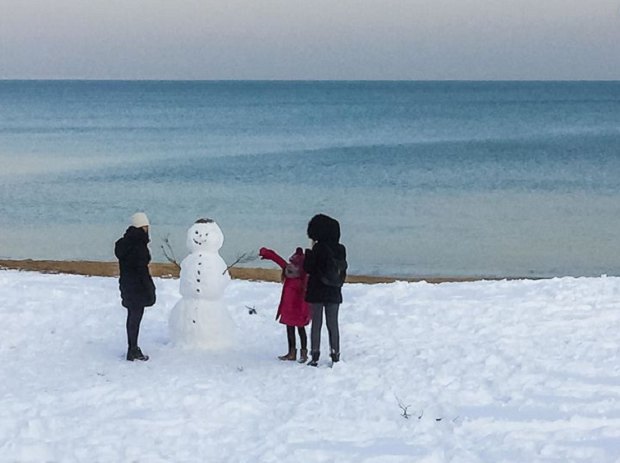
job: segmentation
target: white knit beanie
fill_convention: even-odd
[[[134,227],[139,228],[145,226],[150,226],[149,220],[147,216],[144,212],[138,212],[134,214],[133,214],[131,218],[131,222]]]

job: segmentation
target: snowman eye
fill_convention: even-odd
[[[195,234],[198,234],[198,231],[195,231]]]

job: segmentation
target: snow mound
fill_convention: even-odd
[[[329,369],[325,346],[319,369],[275,359],[286,350],[285,329],[273,320],[281,290],[279,284],[232,280],[223,299],[240,333],[237,344],[229,351],[189,351],[173,347],[168,334],[168,316],[178,297],[178,281],[156,279],[159,302],[145,313],[140,336],[140,347],[152,357],[146,362],[125,362],[125,310],[120,306],[117,279],[0,271],[0,461],[39,462],[43,461],[238,462],[422,462],[431,463],[558,462],[617,463],[620,452],[620,369],[618,339],[620,328],[620,278],[567,278],[548,280],[430,284],[401,282],[377,285],[345,284],[341,314],[342,362]]]

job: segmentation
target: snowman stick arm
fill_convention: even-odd
[[[240,255],[239,256],[232,264],[228,265],[226,269],[222,272],[222,274],[226,274],[231,268],[240,263],[245,263],[250,262],[257,259],[257,256],[255,251],[252,252],[244,253]]]
[[[181,265],[178,262],[175,255],[169,240],[169,235],[166,235],[163,240],[163,245],[162,243],[161,248],[165,258],[171,263],[174,264],[177,269],[181,269]]]

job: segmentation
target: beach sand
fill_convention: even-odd
[[[44,273],[58,273],[94,276],[118,276],[118,264],[114,262],[88,261],[70,261],[36,260],[27,259],[25,260],[0,260],[0,269],[13,269],[25,271],[34,271]],[[347,275],[347,283],[363,283],[367,284],[386,283],[397,281],[425,281],[433,283],[475,281],[483,279],[492,280],[500,278],[493,278],[477,276],[467,277],[426,277],[422,276],[410,277],[390,277],[359,275]],[[280,281],[280,270],[276,269],[251,268],[247,267],[234,267],[229,270],[232,278],[236,279],[260,281]],[[175,278],[179,277],[179,270],[173,263],[150,263],[151,274],[156,277]]]

